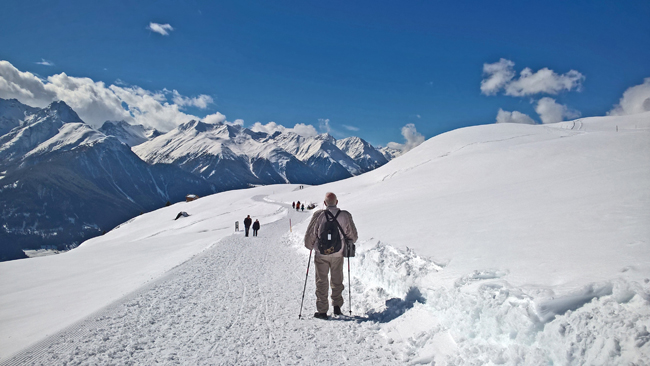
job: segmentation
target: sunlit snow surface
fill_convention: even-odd
[[[295,185],[269,186],[218,194],[189,203],[180,203],[139,217],[64,254],[0,263],[0,359],[13,363],[136,364],[430,364],[648,364],[650,348],[650,113],[624,117],[601,117],[541,126],[504,124],[463,128],[432,138],[410,152],[367,174],[326,185],[301,189]],[[352,212],[360,234],[357,257],[351,260],[353,316],[326,321],[310,319],[314,311],[313,265],[310,272],[302,320],[297,319],[309,252],[300,243],[311,213],[291,211],[291,201],[320,203],[326,191],[337,192],[341,207]],[[234,222],[249,214],[263,223],[259,238],[244,238],[241,233],[233,234]],[[179,211],[185,211],[191,216],[173,221]],[[346,287],[344,313],[349,311]]]

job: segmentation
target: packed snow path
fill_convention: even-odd
[[[287,219],[262,226],[258,237],[245,237],[241,232],[221,240],[208,250],[176,268],[154,283],[60,333],[49,338],[6,362],[5,365],[24,364],[46,365],[153,364],[276,364],[280,365],[311,364],[396,364],[396,356],[382,347],[382,337],[378,335],[379,327],[377,323],[344,317],[327,321],[312,319],[315,307],[313,263],[311,267],[302,321],[298,316],[305,272],[307,263],[289,242],[289,218],[295,223],[311,217],[311,212],[296,212],[290,209]],[[346,302],[343,311],[348,311]]]

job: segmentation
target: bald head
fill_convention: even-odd
[[[324,201],[327,206],[336,206],[338,202],[337,197],[334,193],[331,192],[327,192],[325,196],[325,201]]]

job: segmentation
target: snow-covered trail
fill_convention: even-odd
[[[310,212],[296,212],[289,207],[286,219],[262,226],[258,237],[245,237],[241,232],[225,238],[203,253],[175,268],[163,277],[135,293],[6,361],[3,365],[36,364],[96,365],[101,364],[281,364],[395,364],[400,357],[384,347],[386,342],[379,334],[380,328],[377,323],[358,318],[327,321],[313,319],[315,297],[313,270],[309,277],[302,321],[297,318],[307,262],[296,250],[289,231],[289,218],[295,223],[310,218]]]

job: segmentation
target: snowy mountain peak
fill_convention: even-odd
[[[39,108],[34,108],[21,103],[15,99],[4,99],[0,98],[0,136],[4,135],[16,127],[20,126],[27,117],[37,112]]]
[[[47,107],[37,114],[37,116],[42,116],[46,115],[52,117],[50,118],[58,119],[65,123],[74,122],[83,122],[74,110],[63,101],[54,101]]]
[[[27,157],[39,156],[48,153],[56,151],[67,151],[84,146],[91,146],[98,142],[111,141],[115,144],[120,144],[118,140],[112,137],[108,137],[102,133],[83,123],[66,123],[61,127],[56,135],[44,142],[24,156]]]
[[[63,102],[54,102],[47,107],[36,111],[36,113],[29,115],[22,121],[18,127],[14,128],[8,133],[0,137],[0,165],[8,164],[15,159],[19,159],[37,146],[55,136],[61,127],[66,123],[83,123],[76,113],[68,105]]]
[[[113,136],[127,145],[133,147],[150,140],[162,134],[158,130],[140,125],[132,125],[125,121],[106,121],[99,130],[109,136]]]
[[[379,167],[387,163],[389,159],[388,159],[379,151],[373,147],[366,141],[358,137],[349,137],[336,142],[337,147],[353,159],[360,167],[363,172],[369,171]]]

